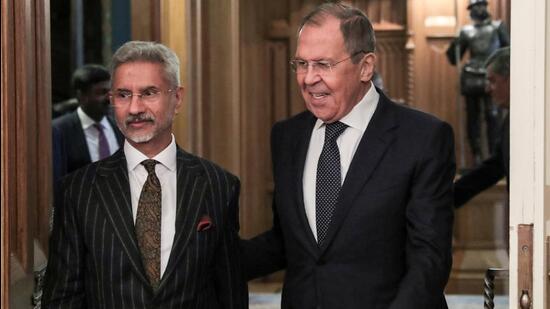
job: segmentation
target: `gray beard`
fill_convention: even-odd
[[[131,135],[126,136],[128,139],[135,143],[144,143],[148,142],[155,136],[157,132],[155,131],[156,132],[152,132],[146,135],[136,136],[129,136]]]

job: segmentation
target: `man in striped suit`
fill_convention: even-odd
[[[214,164],[185,152],[176,145],[172,130],[173,119],[181,104],[183,92],[179,79],[179,60],[173,51],[158,43],[133,41],[125,44],[114,54],[112,62],[112,88],[110,96],[118,126],[126,139],[122,148],[112,156],[82,168],[64,179],[64,191],[63,202],[56,206],[53,232],[51,237],[43,303],[47,308],[247,308],[247,287],[242,277],[238,247],[238,208],[239,182],[237,178]]]

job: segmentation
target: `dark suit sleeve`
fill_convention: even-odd
[[[269,230],[249,240],[241,240],[241,248],[243,256],[243,261],[247,280],[251,280],[260,277],[264,276],[285,268],[286,264],[282,235],[275,210],[274,213],[274,218],[273,227]]]
[[[274,198],[272,203],[273,221],[273,225],[271,229],[249,240],[241,240],[241,247],[247,280],[250,280],[270,274],[286,267],[286,262],[282,231],[280,225],[278,216],[276,203]],[[271,141],[271,145],[273,165],[273,174],[275,179],[278,168],[278,163],[281,157],[280,148],[281,143],[278,132],[279,132],[277,123],[272,130]]]
[[[448,124],[440,123],[424,140],[420,158],[414,171],[413,182],[410,191],[410,197],[406,207],[407,230],[406,253],[406,262],[407,268],[399,287],[398,293],[389,308],[393,309],[402,308],[440,308],[443,301],[443,292],[448,279],[452,263],[451,248],[453,221],[453,179],[455,172],[454,143],[452,130]]]
[[[500,43],[500,47],[505,47],[510,46],[510,38],[505,26],[503,22],[499,22],[499,24],[497,30]]]
[[[52,165],[53,187],[53,205],[59,205],[63,203],[62,189],[61,183],[62,177],[67,174],[67,160],[65,150],[65,143],[62,132],[56,127],[52,125]]]
[[[75,204],[71,198],[70,193],[71,181],[76,177],[69,177],[64,180],[63,187],[63,203],[55,205],[53,231],[50,239],[48,265],[46,273],[43,298],[42,303],[43,308],[86,308],[83,272],[84,270],[84,248],[79,227],[76,219],[75,208]]]
[[[455,208],[459,208],[462,206],[477,194],[487,189],[495,184],[506,175],[502,163],[502,152],[498,152],[486,160],[480,165],[466,174],[456,181],[454,189],[454,200]]]
[[[54,185],[59,182],[62,177],[67,174],[67,160],[65,150],[65,141],[62,132],[56,127],[52,125],[52,147],[53,169],[53,177]]]
[[[235,309],[240,308],[244,309],[248,307],[248,291],[242,268],[242,262],[240,257],[239,242],[239,216],[238,205],[240,186],[238,180],[235,179],[229,197],[229,203],[226,208],[224,229],[220,245],[216,254],[216,294],[218,297],[221,308]]]

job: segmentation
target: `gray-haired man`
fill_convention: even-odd
[[[111,101],[117,123],[126,139],[122,149],[110,157],[87,166],[68,176],[64,182],[64,201],[56,207],[43,304],[48,308],[247,308],[247,290],[241,274],[238,246],[238,210],[239,182],[237,178],[212,163],[185,152],[176,145],[172,130],[173,119],[181,105],[183,92],[179,79],[179,60],[173,51],[158,43],[133,41],[125,44],[113,55]]]
[[[506,113],[506,115],[500,127],[500,137],[494,154],[463,176],[455,184],[454,197],[456,209],[462,206],[469,200],[479,193],[495,184],[505,176],[508,182],[509,174],[509,115],[508,111],[510,102],[510,82],[509,78],[510,70],[510,47],[497,49],[488,59],[486,63],[487,71],[487,90],[495,103],[499,104]]]

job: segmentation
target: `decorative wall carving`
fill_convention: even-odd
[[[407,98],[407,84],[408,76],[407,51],[405,48],[407,40],[405,29],[399,29],[397,30],[380,30],[376,31],[377,45],[377,70],[381,75],[384,82],[385,92],[394,100],[400,102],[405,102]]]
[[[352,1],[349,1],[352,5],[364,11],[373,24],[377,24],[386,25],[391,24],[399,26],[404,26],[406,23],[406,2],[401,0],[356,0]]]

